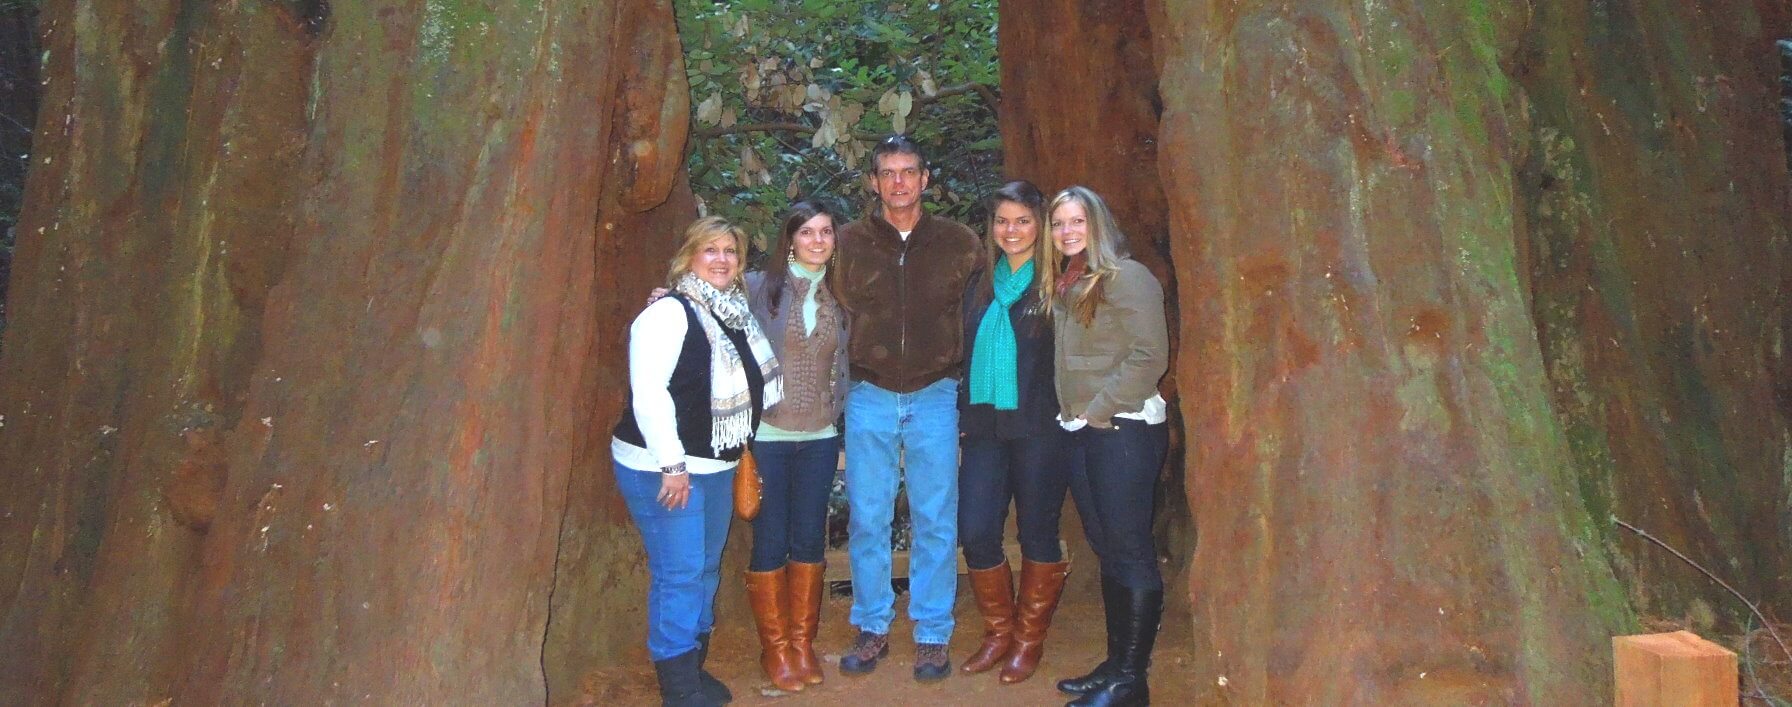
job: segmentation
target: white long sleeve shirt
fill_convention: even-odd
[[[663,297],[646,308],[630,325],[628,366],[633,412],[646,446],[640,447],[613,437],[611,448],[613,458],[618,463],[638,470],[653,471],[683,461],[691,474],[717,473],[732,470],[738,463],[688,454],[678,437],[675,408],[668,386],[680,355],[689,325],[683,303],[671,297]]]

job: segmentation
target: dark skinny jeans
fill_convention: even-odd
[[[778,570],[788,562],[819,563],[824,560],[827,507],[837,469],[841,437],[837,435],[823,439],[804,441],[756,441],[752,447],[763,485],[760,511],[753,521],[753,544],[748,570],[756,572]]]
[[[1066,434],[1050,432],[1016,439],[968,438],[961,441],[962,457],[959,478],[959,537],[967,565],[973,569],[988,569],[1006,562],[1003,537],[1009,502],[1013,499],[1022,557],[1035,562],[1049,563],[1062,561],[1059,531],[1061,511],[1069,482],[1069,467],[1064,463]]]
[[[1167,423],[1149,424],[1139,420],[1115,417],[1111,429],[1082,428],[1070,434],[1071,492],[1088,540],[1099,559],[1102,574],[1116,579],[1124,586],[1135,589],[1162,591],[1163,586],[1153,532],[1154,503],[1157,480],[1168,449]]]

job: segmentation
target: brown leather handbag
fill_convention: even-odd
[[[734,496],[734,509],[737,516],[743,520],[752,521],[760,510],[762,488],[762,481],[757,471],[756,462],[750,450],[743,450],[737,468],[733,486]]]

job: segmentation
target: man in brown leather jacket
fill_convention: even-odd
[[[925,213],[920,198],[930,179],[920,145],[904,135],[885,139],[873,149],[870,185],[880,198],[877,209],[838,231],[840,298],[850,315],[849,359],[853,383],[846,402],[845,476],[850,515],[849,544],[854,590],[851,622],[861,630],[853,646],[841,657],[841,670],[849,674],[870,672],[886,652],[895,596],[891,586],[891,529],[899,481],[906,482],[912,526],[909,569],[910,612],[917,646],[914,673],[917,680],[938,680],[951,673],[946,647],[954,625],[952,612],[956,591],[958,431],[957,376],[963,355],[962,293],[982,261],[975,234],[961,224]]]

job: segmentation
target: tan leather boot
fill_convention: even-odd
[[[1043,654],[1044,642],[1069,572],[1069,562],[1040,563],[1023,559],[1016,622],[1012,643],[1000,672],[1000,682],[1012,684],[1026,680],[1034,673]]]
[[[790,642],[790,618],[786,612],[788,592],[785,567],[766,572],[745,572],[745,581],[750,603],[756,622],[762,651],[761,664],[766,675],[777,689],[789,692],[801,691],[806,685],[794,668],[794,654]]]
[[[1010,649],[1014,626],[1015,608],[1012,570],[1006,561],[995,567],[981,570],[973,569],[969,572],[976,599],[984,620],[985,631],[982,646],[960,667],[964,673],[978,673],[989,670],[1001,662]]]
[[[824,564],[820,563],[805,563],[792,561],[787,564],[787,575],[790,597],[790,642],[795,655],[795,670],[807,684],[822,684],[823,678],[820,663],[815,654],[813,644],[819,628],[819,617],[823,595]]]

